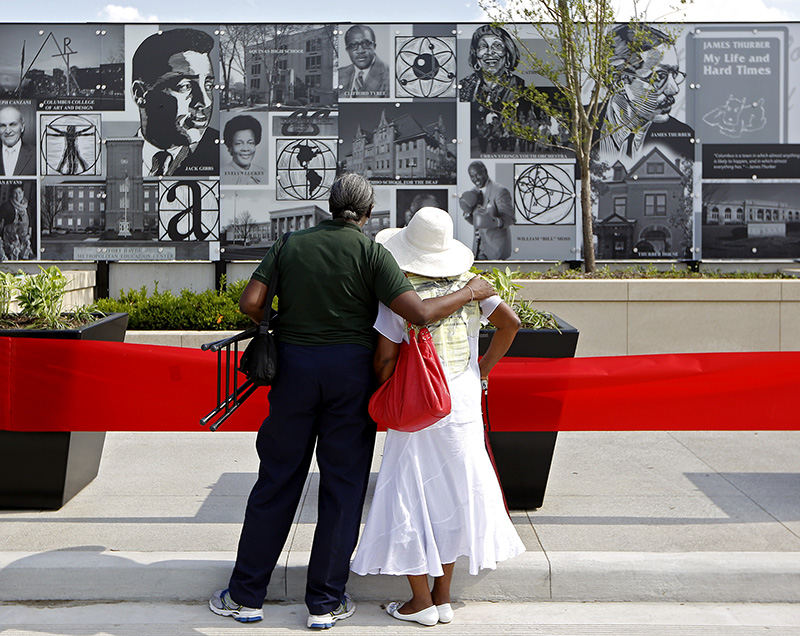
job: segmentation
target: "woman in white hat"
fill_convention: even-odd
[[[495,569],[496,563],[525,551],[505,508],[501,490],[485,447],[481,407],[481,382],[507,351],[521,324],[513,310],[496,295],[480,302],[472,302],[441,321],[428,326],[445,371],[452,399],[452,413],[433,425],[413,434],[388,430],[379,476],[369,513],[351,569],[358,574],[407,575],[413,597],[404,603],[390,602],[386,612],[398,619],[430,625],[451,622],[450,586],[455,560],[462,555],[469,558],[469,573],[474,575],[484,568]],[[446,211],[426,206],[417,212],[404,229],[383,229],[375,239],[391,252],[421,298],[444,295],[466,285],[474,258],[471,249],[453,238],[453,221]],[[381,384],[393,373],[400,342],[408,339],[405,320],[381,304],[375,326],[380,336],[375,356],[375,369]],[[481,324],[487,318],[498,328],[485,355],[478,361],[478,336]],[[433,589],[429,588],[428,576],[433,577]]]

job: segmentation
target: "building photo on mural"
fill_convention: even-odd
[[[498,111],[511,95],[509,87],[533,87],[552,97],[556,87],[532,71],[524,51],[544,51],[545,42],[530,25],[419,23],[346,23],[152,24],[0,24],[0,254],[1,260],[258,260],[283,232],[309,227],[328,217],[327,200],[333,180],[345,171],[365,175],[376,188],[377,204],[365,232],[371,236],[384,227],[403,226],[420,207],[436,205],[452,215],[456,237],[471,247],[478,261],[580,261],[583,253],[578,197],[581,182],[566,131],[543,109],[527,99],[515,100],[515,117],[537,134],[527,138],[504,127]],[[602,96],[602,125],[595,131],[591,181],[596,256],[600,260],[800,259],[800,137],[798,76],[800,25],[794,23],[740,24],[651,24],[645,25],[645,43],[641,46],[629,24],[611,26],[613,72],[618,79]]]

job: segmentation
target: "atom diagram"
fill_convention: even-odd
[[[398,96],[423,97],[446,97],[455,96],[456,68],[455,47],[455,38],[425,37],[396,38],[396,78]]]
[[[516,178],[515,183],[515,208],[529,223],[540,225],[575,224],[575,185],[573,175],[574,167],[570,164],[537,164],[535,165],[515,165]]]

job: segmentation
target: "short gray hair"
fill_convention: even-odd
[[[329,201],[329,210],[333,218],[341,218],[347,220],[359,221],[364,216],[369,216],[375,204],[374,190],[367,179],[355,173],[346,173],[334,182],[331,187]]]

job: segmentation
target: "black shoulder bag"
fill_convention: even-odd
[[[272,311],[272,303],[277,290],[279,274],[278,263],[279,255],[291,232],[287,232],[283,235],[274,260],[273,271],[270,277],[263,319],[259,325],[257,331],[245,349],[240,359],[239,370],[257,386],[270,386],[278,375],[278,358],[276,338],[269,328]]]

